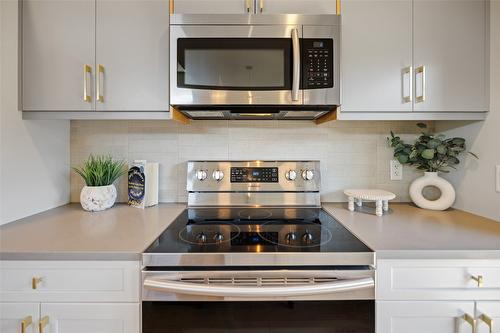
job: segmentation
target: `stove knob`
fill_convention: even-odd
[[[313,179],[314,177],[314,171],[312,170],[304,170],[302,173],[302,177],[305,181],[309,181]]]
[[[223,241],[224,239],[224,238],[223,234],[222,234],[218,232],[216,233],[215,234],[213,238],[216,243],[219,243]]]
[[[215,170],[212,175],[213,179],[217,181],[221,181],[224,177],[224,173],[223,172],[219,170]]]
[[[296,171],[294,170],[290,170],[286,172],[286,179],[292,181],[294,181],[296,179],[297,175]]]
[[[203,232],[199,234],[196,237],[198,243],[206,243],[207,239],[207,237]]]
[[[200,170],[196,171],[196,178],[200,181],[204,181],[207,177],[207,172],[204,170]]]
[[[310,232],[306,230],[306,231],[302,236],[302,243],[305,244],[311,244],[313,241],[313,236]]]
[[[297,235],[295,233],[291,232],[287,234],[286,233],[285,240],[288,245],[289,244],[291,243],[297,239]]]

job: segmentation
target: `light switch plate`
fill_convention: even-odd
[[[402,180],[403,178],[403,167],[401,163],[399,161],[395,160],[391,160],[390,163],[390,179],[393,180]]]
[[[500,194],[500,165],[496,165],[496,192],[499,192]]]

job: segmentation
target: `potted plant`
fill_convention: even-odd
[[[388,139],[389,144],[394,150],[394,157],[403,165],[408,165],[413,166],[420,170],[424,171],[424,176],[416,179],[410,186],[410,197],[416,205],[422,208],[436,210],[444,210],[452,206],[455,200],[455,191],[452,185],[447,181],[439,176],[439,172],[449,173],[449,168],[455,169],[460,162],[459,156],[466,151],[466,140],[460,137],[448,138],[441,134],[436,135],[426,132],[427,125],[419,122],[417,126],[424,130],[413,144],[407,144],[398,136],[391,131],[391,135]],[[422,193],[423,189],[429,186],[436,186],[441,192],[441,197],[435,200],[429,200],[424,197]],[[473,156],[477,158],[473,153],[469,152]]]
[[[80,200],[83,210],[94,212],[105,210],[113,206],[116,200],[117,194],[116,188],[113,183],[120,177],[127,172],[124,161],[115,161],[109,156],[96,156],[90,155],[88,159],[81,168],[73,168],[73,170],[83,178],[86,185],[81,191]]]

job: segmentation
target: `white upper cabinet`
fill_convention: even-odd
[[[22,66],[22,88],[23,110],[60,111],[70,111],[79,110],[88,111],[94,108],[93,82],[95,51],[95,1],[89,0],[24,0],[22,4],[22,45],[23,49]]]
[[[118,2],[111,0],[97,0],[96,35],[96,111],[169,111],[169,71],[168,67],[169,51],[169,25],[168,18],[169,4],[168,0],[134,0]]]
[[[0,332],[5,333],[23,332],[28,333],[33,333],[38,332],[37,326],[39,317],[39,303],[0,303]],[[25,330],[22,331],[23,326]]]
[[[342,6],[342,111],[353,112],[391,112],[398,111],[411,112],[412,104],[410,100],[412,75],[404,69],[412,66],[412,0],[385,1],[369,0],[344,0]]]
[[[173,12],[176,14],[237,14],[254,13],[254,0],[173,0]]]
[[[416,91],[415,111],[438,112],[468,112],[487,111],[486,39],[486,2],[482,0],[436,0],[432,1],[420,0],[414,0],[414,64],[416,69],[425,67],[425,78],[423,82],[421,74],[416,73],[415,87]],[[425,84],[424,99],[418,97],[422,95],[422,84]]]
[[[264,14],[336,14],[336,0],[256,0],[256,12]]]

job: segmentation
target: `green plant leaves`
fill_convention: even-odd
[[[111,156],[98,156],[90,155],[88,159],[81,168],[73,168],[73,170],[83,178],[87,186],[107,186],[113,184],[116,180],[127,172],[127,169],[124,161],[114,161]]]
[[[435,150],[433,149],[425,149],[421,154],[422,158],[429,160],[431,160],[433,159],[435,154]]]

